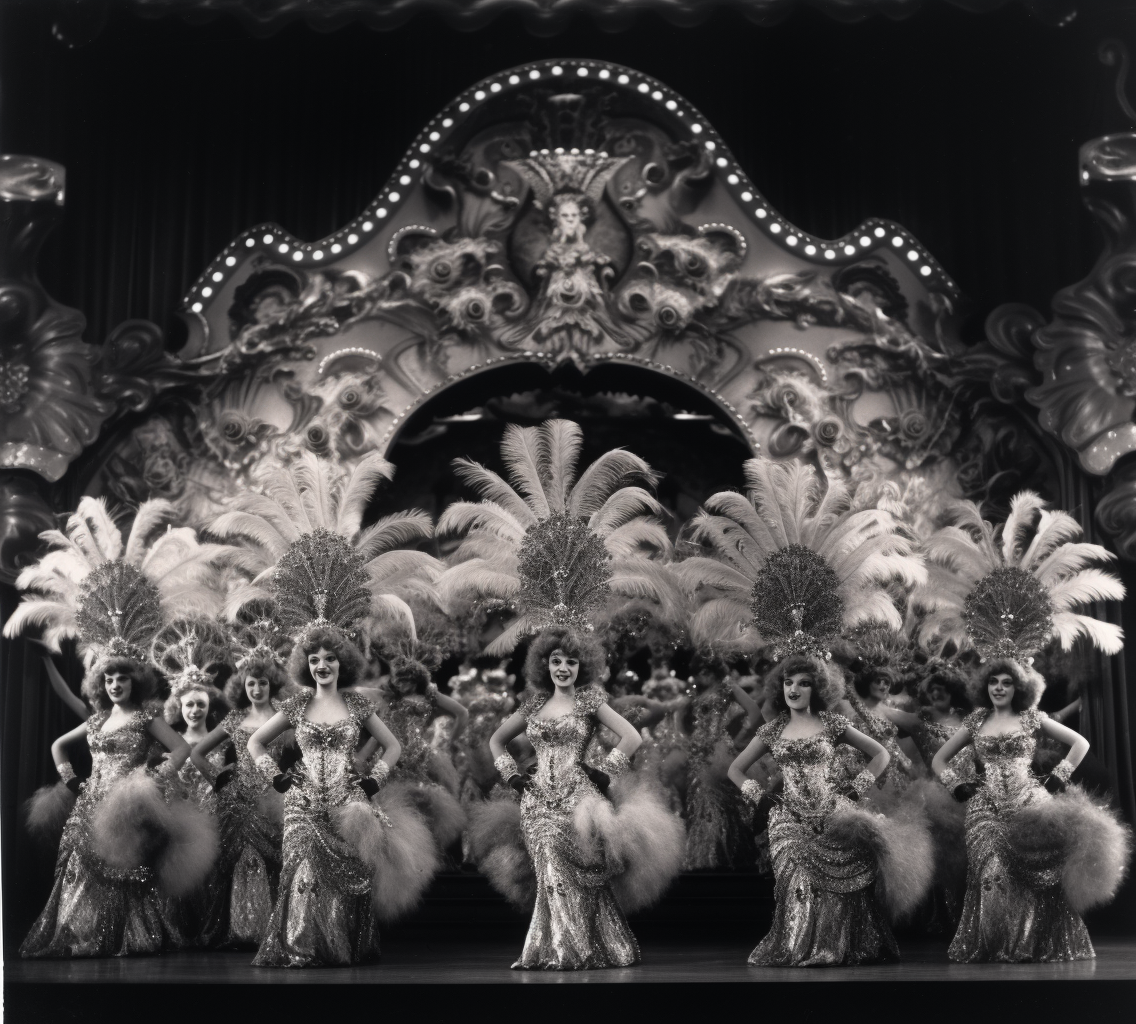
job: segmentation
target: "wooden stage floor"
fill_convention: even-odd
[[[690,943],[654,939],[642,942],[643,963],[631,968],[584,972],[526,972],[509,970],[521,942],[498,935],[481,941],[467,932],[468,938],[390,935],[381,964],[357,968],[290,970],[253,968],[250,953],[184,952],[148,958],[87,961],[24,961],[8,956],[4,976],[5,1020],[10,1024],[151,1020],[158,1024],[206,1021],[219,1011],[227,1021],[256,1019],[269,1012],[277,1020],[338,1024],[345,1012],[366,1014],[363,1019],[420,1014],[431,1024],[536,1017],[536,1024],[564,1020],[588,1024],[594,1016],[628,1015],[629,1024],[649,1014],[663,1021],[682,1019],[698,1023],[736,1003],[746,1016],[776,1009],[791,1013],[793,1022],[874,1020],[897,1013],[919,1024],[970,1018],[981,1009],[981,1020],[1009,1013],[1008,1019],[1058,1020],[1059,1016],[1089,1014],[1093,1024],[1129,1024],[1136,1016],[1136,939],[1100,939],[1095,960],[1051,965],[959,965],[948,962],[945,943],[903,944],[904,960],[898,964],[826,969],[771,969],[746,966],[750,946],[746,942]]]

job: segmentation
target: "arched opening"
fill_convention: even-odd
[[[459,456],[471,458],[501,472],[500,442],[506,424],[532,425],[556,417],[578,421],[585,431],[581,467],[611,448],[623,447],[643,457],[662,477],[656,490],[661,503],[671,512],[674,530],[693,515],[703,500],[715,491],[742,486],[742,463],[753,454],[737,428],[709,396],[675,378],[634,365],[606,362],[584,375],[571,363],[551,371],[539,364],[511,363],[460,381],[434,395],[409,417],[386,454],[398,469],[393,483],[380,492],[371,513],[381,515],[418,506],[437,516],[451,501],[474,497],[455,476],[450,463]]]

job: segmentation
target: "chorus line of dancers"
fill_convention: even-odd
[[[21,947],[23,957],[123,956],[183,948],[249,948],[260,967],[348,966],[379,960],[380,926],[412,911],[439,869],[471,863],[531,921],[516,968],[566,970],[634,965],[641,955],[626,916],[657,901],[680,870],[742,865],[773,870],[776,906],[771,929],[748,958],[757,967],[856,964],[899,959],[893,925],[914,918],[953,935],[948,955],[960,962],[1052,962],[1095,955],[1081,915],[1112,898],[1127,872],[1131,833],[1081,766],[1090,748],[1083,736],[1038,707],[1046,683],[1038,668],[1120,651],[1121,631],[1084,608],[1124,597],[1104,548],[1083,542],[1075,520],[1024,491],[998,526],[960,500],[922,537],[893,495],[868,508],[808,465],[754,459],[745,464],[746,491],[713,494],[672,544],[650,466],[629,451],[610,450],[578,474],[581,428],[555,419],[535,428],[507,427],[501,449],[506,476],[465,458],[454,469],[481,500],[454,502],[436,523],[416,509],[363,524],[368,503],[394,467],[373,453],[348,473],[309,454],[284,467],[262,491],[241,494],[201,533],[175,523],[175,508],[160,499],[142,503],[125,535],[100,499],[84,498],[63,529],[44,533],[49,551],[18,578],[25,595],[4,634],[34,634],[52,653],[73,640],[86,665],[80,700],[46,658],[51,686],[83,722],[51,744],[59,783],[39,789],[26,808],[28,829],[58,852],[52,894]],[[445,657],[466,658],[444,694],[434,680]],[[688,684],[667,667],[681,647],[693,661]],[[85,741],[91,773],[79,778],[68,753]],[[444,559],[419,549],[434,536],[452,539]],[[647,651],[654,669],[642,683],[630,663]],[[521,692],[504,666],[523,657]]]

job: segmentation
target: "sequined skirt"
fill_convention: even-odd
[[[217,884],[212,887],[208,921],[204,933],[209,945],[231,947],[258,947],[265,936],[277,894],[282,866],[282,828],[279,821],[271,821],[256,810],[255,804],[243,802],[227,806],[222,815],[221,843],[222,851]]]
[[[372,903],[371,874],[335,830],[328,812],[288,809],[283,836],[284,859],[277,896],[261,945],[253,962],[255,966],[290,967],[347,966],[377,961],[380,953],[378,925]]]
[[[571,970],[627,966],[639,962],[641,953],[602,867],[585,864],[579,854],[569,808],[550,805],[531,789],[522,800],[521,822],[525,845],[533,861],[536,878],[536,901],[522,953],[512,967],[522,969]]]
[[[824,836],[823,822],[815,825],[797,817],[783,807],[774,808],[770,815],[769,840],[775,878],[776,905],[771,930],[750,955],[748,963],[759,966],[808,966],[847,965],[899,959],[898,947],[874,893],[876,869],[868,851],[836,844]]]
[[[985,792],[980,790],[969,803],[966,821],[966,841],[968,860],[967,887],[958,928],[949,949],[950,958],[958,962],[1045,962],[1087,959],[1096,956],[1082,919],[1070,908],[1061,887],[1057,850],[1050,859],[1016,857],[1006,837],[1009,811],[998,808]]]
[[[69,845],[66,837],[57,860],[53,887],[47,903],[20,948],[20,955],[27,958],[100,957],[152,954],[184,944],[180,936],[172,932],[151,872],[144,868],[127,873],[113,871],[81,844]]]

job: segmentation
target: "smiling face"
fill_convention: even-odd
[[[132,694],[133,680],[127,672],[111,672],[104,675],[104,685],[107,695],[113,704],[120,705],[128,703]]]
[[[250,675],[245,678],[244,683],[245,692],[252,706],[261,707],[267,704],[270,698],[271,687],[269,679],[263,676]]]
[[[886,678],[876,677],[869,685],[869,692],[872,697],[879,701],[883,701],[890,695],[890,683]]]
[[[548,664],[550,676],[554,684],[558,687],[568,687],[574,684],[578,676],[580,664],[578,657],[570,655],[558,648],[550,654]]]
[[[1015,686],[1013,678],[1009,673],[999,672],[991,675],[987,681],[987,689],[992,704],[995,709],[1007,709],[1011,707],[1015,691]]]
[[[340,665],[337,655],[323,646],[316,651],[309,654],[307,660],[311,675],[318,687],[329,687],[337,683]]]
[[[209,706],[209,697],[203,690],[190,690],[181,697],[180,702],[181,715],[189,728],[195,728],[203,723],[207,714]]]
[[[803,711],[810,707],[813,685],[813,678],[808,672],[798,672],[790,675],[783,680],[783,693],[785,702],[790,710]]]

